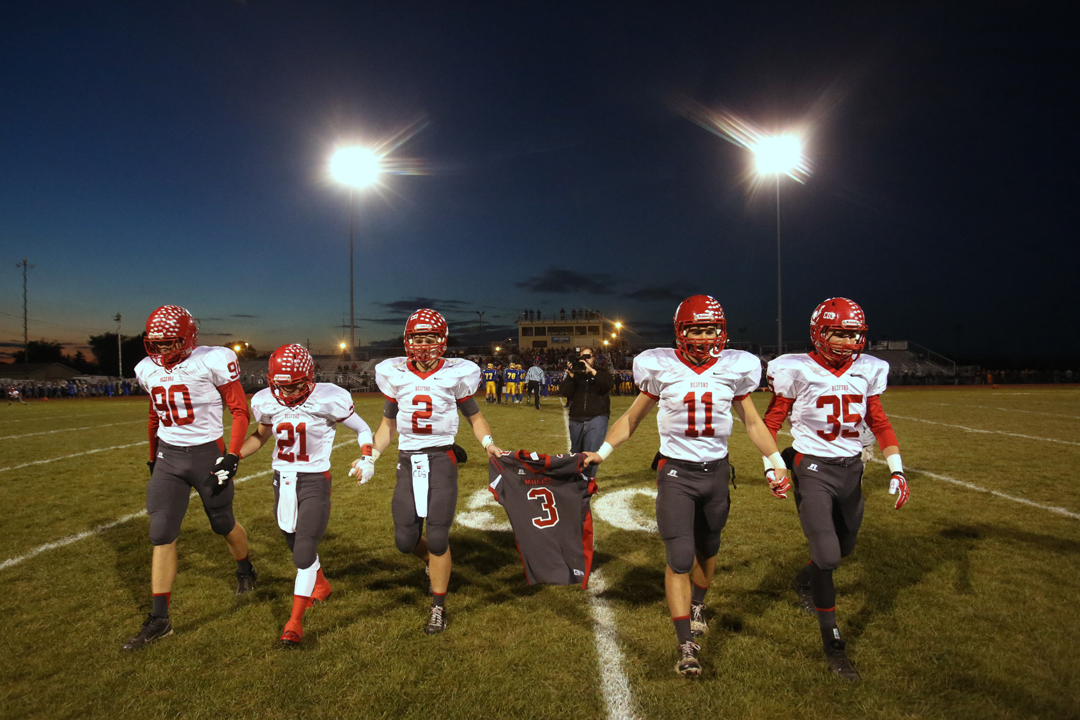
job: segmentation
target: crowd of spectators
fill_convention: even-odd
[[[11,390],[15,390],[25,399],[35,399],[46,400],[68,398],[103,397],[120,397],[144,393],[133,379],[121,379],[101,377],[84,379],[36,381],[32,380],[14,380],[0,379],[0,385],[9,395]]]

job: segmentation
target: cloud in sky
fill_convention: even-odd
[[[632,292],[624,293],[622,297],[632,300],[648,302],[655,302],[669,300],[677,303],[685,299],[685,294],[676,290],[674,285],[666,285],[664,286],[646,286]]]
[[[539,293],[561,294],[576,293],[582,293],[594,295],[609,295],[613,293],[611,286],[617,282],[613,276],[603,273],[591,273],[587,275],[579,272],[551,267],[539,274],[514,284],[517,288]]]

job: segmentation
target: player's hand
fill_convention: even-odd
[[[352,461],[352,469],[348,472],[348,476],[358,478],[358,485],[366,484],[374,474],[374,459],[370,456],[365,456]]]
[[[602,456],[595,452],[583,451],[582,454],[585,466],[592,465],[600,465],[604,460]]]
[[[894,509],[898,509],[905,505],[909,498],[909,487],[906,478],[902,472],[894,472],[891,477],[889,493],[891,495],[899,493]]]
[[[239,456],[233,453],[229,453],[224,456],[218,458],[211,472],[212,476],[216,476],[218,485],[223,486],[233,479],[238,469]]]
[[[499,447],[493,443],[490,443],[485,450],[488,456],[492,458],[496,458],[502,455],[503,451]]]
[[[787,492],[792,488],[786,474],[786,470],[780,470],[770,469],[764,472],[771,492],[777,499],[787,499]]]
[[[151,477],[153,473],[156,461],[152,460],[147,462],[147,465],[149,469]]]

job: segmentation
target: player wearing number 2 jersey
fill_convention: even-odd
[[[249,561],[246,530],[233,518],[232,505],[234,490],[232,483],[249,420],[246,398],[239,382],[238,360],[232,350],[222,347],[196,347],[197,325],[188,310],[169,304],[154,311],[147,320],[145,344],[148,356],[135,367],[137,380],[150,397],[149,420],[150,467],[151,477],[145,492],[152,546],[152,609],[139,634],[122,645],[125,650],[136,650],[173,632],[167,610],[177,569],[176,542],[192,488],[198,493],[213,531],[224,537],[237,563],[237,595],[253,589],[257,576]],[[224,452],[222,410],[226,404],[233,418],[228,454]]]
[[[652,408],[659,406],[657,422],[660,435],[662,460],[658,463],[656,511],[658,528],[666,547],[666,595],[679,646],[680,657],[675,669],[682,676],[698,676],[701,672],[695,637],[707,631],[704,599],[712,579],[721,537],[729,512],[728,482],[730,475],[727,441],[732,429],[732,408],[744,422],[750,439],[761,452],[773,458],[779,475],[772,483],[775,496],[785,497],[784,465],[774,441],[758,415],[749,396],[759,383],[761,367],[756,356],[737,350],[726,350],[726,321],[720,304],[711,296],[699,295],[686,299],[675,312],[674,323],[678,349],[656,349],[643,352],[634,360],[634,376],[641,392],[627,412],[614,423],[598,453],[586,453],[589,462],[601,462],[619,445],[627,440]]]
[[[873,431],[892,472],[891,493],[900,492],[895,508],[901,508],[909,496],[895,436],[879,398],[885,390],[889,366],[885,361],[861,354],[865,345],[867,328],[862,308],[845,298],[830,298],[818,306],[811,317],[811,334],[815,350],[808,354],[781,355],[769,363],[766,376],[773,395],[764,420],[774,437],[789,414],[794,447],[784,452],[792,470],[796,503],[803,531],[810,545],[811,560],[798,574],[792,584],[804,609],[817,614],[827,661],[834,673],[850,682],[860,678],[848,659],[835,619],[835,590],[831,572],[853,551],[863,515],[861,484],[863,471],[861,430],[867,426]]]
[[[444,359],[448,330],[446,322],[439,312],[422,308],[409,317],[403,334],[407,356],[385,360],[376,367],[376,383],[386,399],[382,421],[374,437],[375,458],[388,447],[395,427],[399,435],[396,485],[392,501],[396,545],[401,552],[414,554],[428,565],[433,598],[426,634],[440,633],[446,627],[445,598],[452,567],[447,535],[454,517],[457,495],[457,466],[452,447],[458,426],[458,411],[464,416],[490,457],[498,457],[502,452],[492,441],[489,427],[473,397],[480,383],[481,371],[475,363],[462,359]],[[427,520],[426,537],[422,534]]]
[[[275,516],[291,552],[296,569],[292,613],[279,640],[287,646],[299,645],[302,639],[302,621],[305,610],[314,603],[326,600],[331,593],[331,586],[324,576],[317,550],[329,521],[331,489],[330,461],[337,425],[341,424],[355,433],[363,462],[360,483],[366,482],[373,473],[371,430],[355,412],[350,392],[335,385],[314,382],[314,363],[308,351],[301,345],[292,344],[280,347],[271,355],[268,365],[268,388],[257,392],[250,403],[258,427],[241,448],[241,458],[258,451],[272,436],[276,439],[271,461],[274,472]]]

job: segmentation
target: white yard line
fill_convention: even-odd
[[[4,436],[0,436],[0,440],[8,440],[36,436],[63,433],[90,429],[94,429],[119,425],[137,423],[145,423],[145,420],[140,419],[138,420],[128,421],[81,427],[60,429],[33,433],[28,433],[20,435]]]
[[[899,415],[889,413],[889,419],[900,419],[925,423],[959,429],[970,432],[985,434],[994,434],[1025,439],[1063,444],[1076,446],[1080,446],[1080,442],[1063,440],[1052,438],[1027,435],[1003,431],[979,429],[965,426],[946,423]]]
[[[46,420],[50,421],[54,420],[106,415],[121,412],[131,412],[130,408],[117,409],[104,411],[97,413],[84,413],[68,415],[50,416],[46,415],[9,419],[0,421],[0,424],[7,424],[15,422],[22,422]]]
[[[4,472],[37,465],[45,464],[57,461],[74,458],[106,451],[134,447],[141,445],[148,445],[148,440],[134,443],[100,448],[58,457],[35,461],[5,468],[0,468],[0,472]]]
[[[1036,414],[1045,416],[1076,420],[1080,420],[1080,416],[1068,415],[1011,408],[984,406],[959,403],[927,403],[943,406],[957,408],[972,408],[1024,413],[1031,414]]]
[[[634,702],[627,677],[623,669],[624,659],[617,641],[617,631],[614,614],[608,601],[600,596],[607,588],[601,571],[597,570],[590,574],[588,591],[590,599],[590,610],[595,626],[595,637],[601,681],[601,688],[608,720],[635,720]],[[568,453],[571,447],[571,441],[569,429],[568,409],[564,408],[563,415]]]

